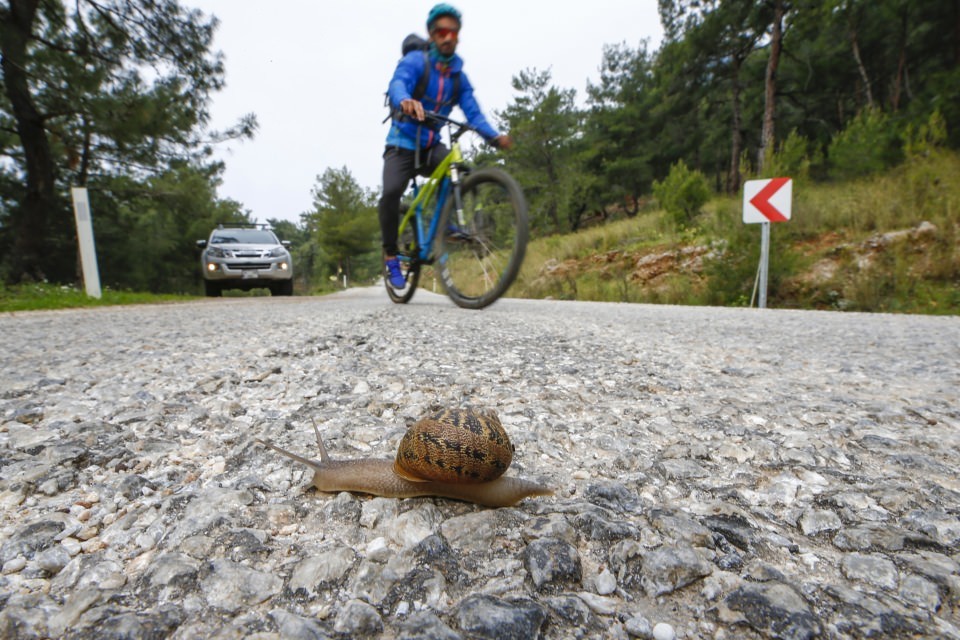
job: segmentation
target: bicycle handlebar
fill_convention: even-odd
[[[425,111],[424,116],[424,120],[419,122],[428,122],[432,121],[444,125],[449,125],[454,127],[458,130],[450,132],[451,137],[451,141],[455,141],[469,130],[479,134],[478,129],[472,125],[466,122],[454,119],[440,113],[431,111]],[[418,122],[412,117],[402,113],[400,117],[414,122]]]
[[[424,111],[425,120],[433,120],[463,128],[473,129],[473,127],[468,123],[456,120],[438,112],[430,111]]]

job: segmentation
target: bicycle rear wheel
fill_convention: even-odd
[[[438,259],[442,283],[448,295],[458,306],[471,309],[479,309],[487,306],[503,295],[515,279],[524,258],[528,236],[527,206],[521,189],[515,180],[502,170],[494,168],[485,168],[470,173],[461,184],[462,219],[458,215],[453,194],[448,198],[443,211],[439,229],[439,248]]]
[[[412,228],[408,227],[400,239],[401,250],[399,254],[401,270],[404,275],[406,282],[404,288],[395,288],[390,281],[389,275],[384,268],[384,281],[388,295],[394,303],[404,304],[410,301],[414,294],[418,285],[421,269],[421,264],[418,258],[419,250],[414,239]]]

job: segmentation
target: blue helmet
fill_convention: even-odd
[[[439,3],[430,10],[427,21],[427,30],[430,31],[435,21],[441,17],[448,16],[457,20],[458,24],[462,22],[462,17],[460,11],[448,3]]]

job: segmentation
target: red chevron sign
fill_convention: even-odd
[[[746,181],[744,185],[743,223],[781,222],[789,220],[791,215],[792,193],[792,179],[787,177],[780,177],[771,179]]]

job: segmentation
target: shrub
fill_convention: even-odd
[[[828,155],[831,171],[837,178],[850,178],[877,173],[895,165],[901,158],[898,133],[891,119],[879,109],[866,109],[848,123],[846,128],[835,135],[828,148]]]
[[[817,163],[817,157],[811,158],[809,152],[809,142],[794,129],[779,146],[776,152],[770,156],[764,166],[761,177],[768,178],[785,176],[793,178],[795,182],[809,178],[811,164]]]
[[[685,226],[693,220],[711,197],[711,191],[706,177],[699,171],[689,169],[681,159],[673,165],[667,177],[662,181],[655,181],[653,185],[653,193],[663,209],[669,214],[678,228]]]

